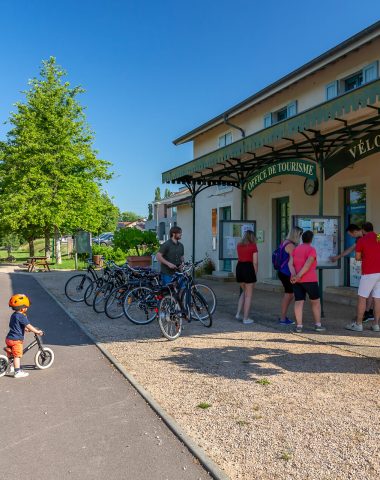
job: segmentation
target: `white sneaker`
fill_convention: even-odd
[[[345,329],[353,331],[362,332],[363,330],[363,325],[358,325],[355,321],[354,323],[346,325],[345,328]]]
[[[380,326],[377,324],[373,324],[375,325],[372,325],[371,329],[376,332],[380,332]]]
[[[243,324],[250,324],[254,323],[254,320],[249,318],[247,319],[243,319]]]
[[[15,371],[14,369],[14,365],[13,364],[9,364],[8,366],[7,373],[9,375],[14,375]]]
[[[29,373],[22,370],[17,371],[19,372],[15,372],[14,377],[15,378],[23,378],[29,376]]]

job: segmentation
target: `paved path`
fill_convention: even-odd
[[[0,448],[0,480],[12,478],[51,480],[75,479],[140,480],[169,479],[178,480],[210,478],[194,458],[122,376],[39,285],[32,276],[2,273],[0,277],[1,302],[0,307],[0,333],[2,340],[6,333],[10,311],[6,303],[13,292],[24,292],[33,300],[29,315],[30,322],[46,331],[45,343],[53,348],[56,358],[53,367],[45,371],[34,370],[34,349],[24,357],[23,365],[30,373],[29,378],[16,380],[10,377],[0,377],[0,418],[2,437]]]

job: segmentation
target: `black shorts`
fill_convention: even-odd
[[[285,293],[293,294],[293,285],[290,281],[290,276],[287,275],[279,271],[278,272],[278,277],[280,280],[284,288]]]
[[[306,299],[306,292],[311,300],[315,300],[320,298],[320,296],[318,282],[305,282],[303,283],[297,283],[293,284],[293,289],[295,297],[295,301],[301,301]]]
[[[242,283],[256,283],[257,280],[256,275],[253,264],[252,262],[238,262],[236,268],[236,278],[237,282]]]

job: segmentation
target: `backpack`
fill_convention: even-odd
[[[281,270],[288,261],[289,256],[286,251],[285,248],[288,244],[293,242],[286,240],[283,242],[273,251],[272,256],[272,262],[274,269],[278,271]]]

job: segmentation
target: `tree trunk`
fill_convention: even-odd
[[[50,236],[50,230],[47,226],[45,229],[45,256],[47,257],[47,261],[51,259],[51,255]]]
[[[59,232],[57,226],[54,226],[54,230],[55,246],[55,251],[56,263],[58,264],[62,264],[61,251],[61,244]]]
[[[12,246],[9,244],[6,246],[7,252],[7,257],[9,258],[11,255]]]
[[[30,257],[34,257],[35,255],[34,243],[34,239],[35,238],[31,237],[27,239],[29,246],[29,253]]]

